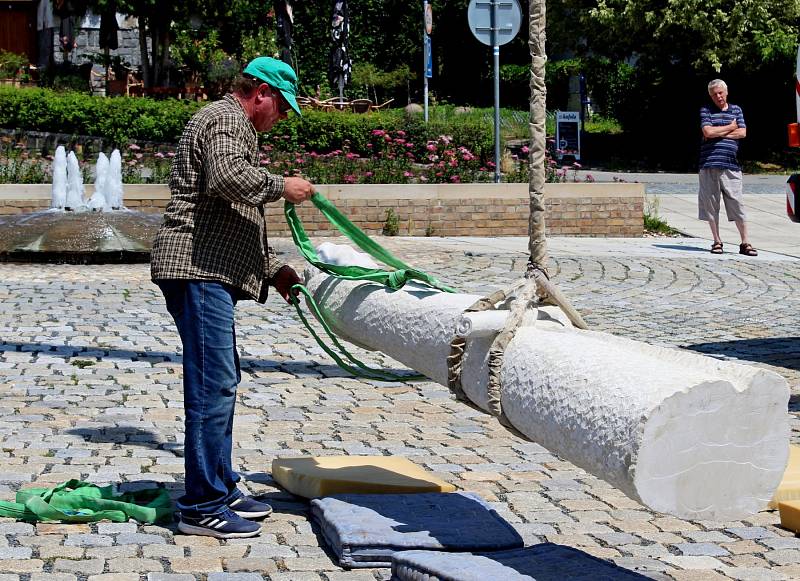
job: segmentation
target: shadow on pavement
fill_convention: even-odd
[[[510,575],[509,570],[537,581],[560,581],[564,580],[583,581],[641,581],[652,578],[593,556],[584,551],[571,547],[550,543],[544,543],[520,549],[487,553],[479,553],[463,555],[421,551],[398,552],[395,559],[421,576],[412,578],[426,578],[429,573],[431,577],[451,579],[467,566],[471,567],[473,573],[482,573],[483,578],[487,579]],[[402,576],[398,579],[408,579],[413,577]]]
[[[710,245],[709,248],[694,246],[671,244],[654,244],[653,246],[656,248],[685,251],[694,252],[702,252],[709,253]]]
[[[83,436],[85,441],[93,443],[108,443],[133,445],[155,449],[160,449],[172,452],[177,457],[183,457],[183,443],[165,441],[163,435],[152,431],[132,426],[119,425],[121,426],[108,425],[110,426],[85,428],[80,427],[64,430],[64,434]],[[125,420],[124,416],[120,416],[120,420]]]
[[[800,370],[800,336],[793,337],[780,337],[753,339],[745,339],[729,341],[702,343],[681,346],[684,348],[708,355],[721,355],[742,360],[764,363],[793,370]]]
[[[0,342],[0,355],[5,352],[24,352],[62,358],[66,360],[93,357],[104,359],[115,359],[127,361],[150,361],[156,363],[164,361],[182,363],[182,354],[174,352],[154,351],[137,351],[91,346],[70,346],[44,343]],[[312,361],[295,359],[282,361],[267,358],[241,357],[240,364],[243,371],[273,369],[299,376],[352,377],[351,375],[334,364],[322,364]],[[405,370],[393,368],[378,368],[379,372],[403,375]]]

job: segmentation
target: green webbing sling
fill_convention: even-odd
[[[13,518],[29,522],[46,521],[58,521],[68,523],[83,523],[99,521],[105,519],[115,522],[126,522],[131,518],[143,523],[154,523],[164,520],[171,520],[174,510],[167,490],[162,488],[153,488],[119,494],[115,494],[112,486],[100,487],[94,484],[74,479],[62,483],[52,488],[32,488],[20,490],[16,494],[16,502],[0,501],[0,516]]]
[[[407,265],[365,234],[320,193],[316,192],[311,198],[312,202],[330,222],[361,249],[377,260],[396,269],[390,271],[354,266],[331,265],[321,261],[314,246],[310,241],[292,203],[286,202],[284,206],[284,213],[295,243],[299,250],[306,260],[320,270],[330,275],[349,280],[361,280],[379,283],[393,289],[399,289],[409,280],[417,280],[437,289],[447,292],[456,292],[451,288],[446,286],[430,275]],[[354,375],[370,379],[385,381],[407,381],[428,379],[422,375],[399,375],[369,367],[349,353],[335,336],[313,297],[306,287],[298,284],[292,288],[306,296],[312,312],[334,344],[340,351],[355,367],[344,362],[331,348],[327,346],[312,328],[302,312],[299,299],[293,296],[293,302],[300,318],[321,348],[343,369]]]
[[[355,225],[328,200],[318,192],[311,197],[312,202],[333,225],[361,249],[375,259],[395,269],[390,271],[353,266],[343,266],[327,264],[321,261],[307,235],[292,203],[286,202],[284,206],[284,212],[295,243],[308,262],[324,272],[349,280],[364,280],[379,283],[394,289],[399,289],[409,280],[414,279],[445,292],[456,292],[451,288],[446,286],[430,275],[407,265],[373,240]]]

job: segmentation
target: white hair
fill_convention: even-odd
[[[723,80],[719,79],[714,79],[708,83],[708,89],[709,95],[715,87],[721,87],[726,93],[728,90],[727,84]]]

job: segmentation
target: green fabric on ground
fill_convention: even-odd
[[[86,482],[74,479],[62,483],[52,488],[31,488],[18,491],[16,495],[16,502],[0,501],[0,516],[9,517],[29,522],[46,521],[58,521],[70,523],[96,522],[105,519],[114,522],[127,522],[130,518],[143,523],[152,523],[171,519],[174,510],[168,492],[162,488],[154,488],[115,494],[112,486],[102,487]]]

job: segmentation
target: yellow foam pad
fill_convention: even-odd
[[[775,492],[773,497],[768,506],[769,510],[779,508],[779,503],[786,501],[800,500],[800,446],[793,444],[790,447],[789,461],[782,480]]]
[[[307,457],[275,459],[272,464],[272,475],[274,480],[289,492],[307,498],[314,498],[345,493],[370,493],[375,494],[441,492],[454,492],[456,487],[440,479],[403,457],[375,456],[331,456],[329,457]]]
[[[781,527],[782,527],[795,532],[800,532],[800,500],[791,500],[789,501],[783,501],[778,503]]]

